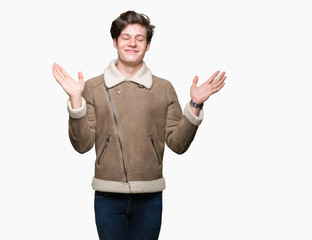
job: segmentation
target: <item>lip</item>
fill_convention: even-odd
[[[130,53],[136,53],[140,51],[130,49],[126,49],[125,52]]]

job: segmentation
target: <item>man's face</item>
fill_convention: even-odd
[[[144,27],[139,24],[128,24],[121,32],[117,40],[115,39],[113,40],[114,46],[117,50],[118,54],[118,61],[121,61],[125,65],[132,66],[136,66],[142,63],[145,53],[150,47],[150,42],[148,45],[146,39],[146,31],[145,27]]]

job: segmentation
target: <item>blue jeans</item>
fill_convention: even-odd
[[[100,240],[157,240],[158,238],[161,226],[162,206],[162,192],[154,193],[130,194],[108,193],[95,191],[95,200],[94,205],[97,230]]]

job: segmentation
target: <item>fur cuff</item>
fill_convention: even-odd
[[[67,109],[70,117],[74,119],[79,119],[85,116],[86,114],[87,109],[86,104],[86,102],[84,98],[82,98],[82,106],[80,108],[76,109],[72,109],[72,107],[70,101],[71,100],[68,100],[67,105]]]
[[[203,109],[200,110],[199,116],[196,116],[192,111],[190,107],[190,103],[187,103],[187,104],[184,109],[184,114],[185,116],[193,125],[198,126],[200,125],[202,121],[204,116]]]

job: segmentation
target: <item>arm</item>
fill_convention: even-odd
[[[183,115],[175,92],[172,85],[168,92],[168,98],[169,100],[167,117],[166,122],[166,128],[165,135],[167,144],[170,149],[179,154],[184,153],[189,147],[194,138],[199,125],[202,121],[203,117],[203,110],[199,108],[194,107],[188,103],[185,108]],[[197,87],[198,80],[197,76],[194,78],[190,93],[192,100],[197,103],[200,104],[204,102],[213,94],[217,92],[224,86],[226,77],[224,72],[219,75],[220,71],[218,71],[214,74],[204,83],[201,86]]]
[[[165,137],[167,146],[173,151],[179,154],[184,153],[188,148],[193,140],[199,124],[200,124],[203,118],[202,110],[199,114],[199,116],[194,115],[190,108],[188,103],[186,106],[183,114],[175,91],[171,84],[167,91],[168,104],[168,108],[166,120]]]
[[[96,126],[96,117],[92,91],[89,89],[88,84],[86,84],[82,95],[82,106],[78,109],[72,109],[70,100],[68,101],[69,123],[69,134],[70,140],[74,149],[80,153],[84,153],[90,150],[93,146],[95,142]]]
[[[69,117],[69,136],[72,144],[76,151],[83,153],[89,150],[93,147],[94,143],[95,135],[95,128],[96,124],[95,119],[95,112],[93,104],[93,100],[91,92],[85,85],[82,73],[80,71],[78,74],[78,82],[71,78],[61,66],[55,63],[54,62],[52,70],[53,75],[56,80],[62,87],[69,97],[68,105]]]

